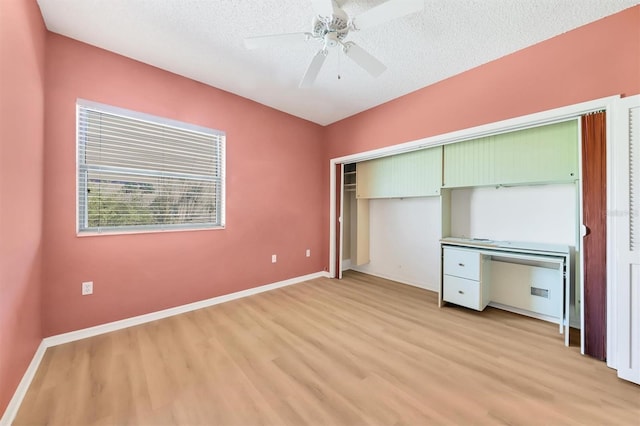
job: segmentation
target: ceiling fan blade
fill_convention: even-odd
[[[312,0],[313,7],[317,15],[328,17],[334,13],[334,0]]]
[[[351,21],[357,30],[371,27],[380,24],[393,20],[424,9],[424,0],[389,0],[356,16]]]
[[[381,75],[387,68],[385,65],[362,48],[351,42],[344,45],[344,51],[346,55],[371,75],[375,78]]]
[[[249,37],[244,38],[244,45],[246,49],[255,49],[269,47],[276,47],[284,45],[299,44],[303,43],[309,40],[313,36],[309,33],[301,32],[299,33],[290,33],[270,35],[263,36]]]
[[[313,58],[306,71],[304,76],[299,85],[300,88],[309,87],[313,84],[327,56],[328,52],[324,50],[319,50]]]

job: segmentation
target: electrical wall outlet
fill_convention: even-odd
[[[83,282],[82,285],[82,295],[89,295],[93,294],[93,282],[91,281],[87,282]]]
[[[311,255],[311,251],[312,250],[308,249],[306,251],[306,257],[310,257]]]
[[[276,263],[277,261],[277,256],[278,255],[274,254],[272,256],[271,262],[272,260],[272,263]]]

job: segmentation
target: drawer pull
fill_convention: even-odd
[[[464,294],[464,292],[460,290],[458,290],[459,295],[460,294]]]
[[[462,263],[458,263],[458,266],[462,267],[466,266]]]

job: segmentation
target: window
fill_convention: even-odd
[[[224,156],[225,134],[219,131],[78,99],[77,112],[78,233],[88,233],[182,229],[220,228],[224,226]]]

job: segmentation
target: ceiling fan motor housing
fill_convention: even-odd
[[[328,47],[334,47],[348,35],[349,29],[349,19],[347,14],[339,8],[335,8],[333,14],[327,17],[323,16],[314,16],[312,23],[312,33],[314,38],[324,40]]]

